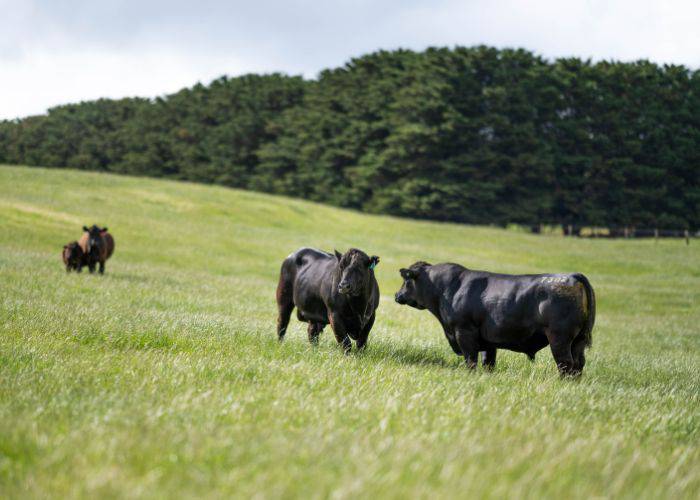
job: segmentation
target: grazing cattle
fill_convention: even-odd
[[[484,366],[489,369],[495,367],[497,347],[526,353],[532,360],[536,352],[549,344],[554,358],[562,375],[579,375],[585,364],[584,348],[591,346],[591,334],[595,318],[595,294],[587,278],[581,274],[509,275],[470,270],[460,265],[448,263],[433,265],[423,262],[417,262],[407,269],[400,270],[404,283],[395,296],[396,302],[420,309],[428,309],[439,321],[454,352],[465,357],[468,368],[474,368],[477,364],[479,351],[485,351]]]
[[[63,246],[62,257],[64,263],[66,267],[66,271],[76,270],[77,272],[81,272],[83,264],[85,263],[85,255],[82,250],[82,249],[77,241],[74,241]]]
[[[335,255],[311,248],[303,248],[287,256],[282,265],[276,296],[279,314],[277,326],[277,334],[280,341],[284,338],[292,311],[296,306],[298,320],[309,323],[307,331],[309,340],[314,345],[326,324],[330,324],[337,340],[347,354],[352,346],[350,339],[356,340],[358,350],[364,347],[375,319],[375,312],[379,303],[379,288],[373,271],[380,258],[376,256],[370,257],[359,249],[349,249],[343,256],[335,250]]]
[[[79,240],[79,244],[85,255],[86,262],[89,268],[90,273],[94,273],[97,262],[99,264],[99,272],[104,274],[105,261],[112,255],[115,245],[114,240],[106,227],[104,229],[94,225],[89,228],[83,225],[84,233]]]

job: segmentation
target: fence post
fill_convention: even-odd
[[[689,245],[689,233],[688,229],[685,229],[684,233],[686,244],[687,245]]]
[[[659,232],[657,227],[656,229],[655,227],[654,232],[655,243],[658,243]]]

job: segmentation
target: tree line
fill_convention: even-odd
[[[700,208],[700,70],[648,62],[596,62],[572,58],[550,61],[525,50],[498,49],[482,46],[469,48],[381,51],[353,59],[342,67],[326,70],[313,80],[279,74],[224,77],[159,98],[104,99],[52,108],[44,115],[0,122],[0,163],[74,168],[191,180],[295,196],[369,212],[466,223],[622,227],[698,228]]]

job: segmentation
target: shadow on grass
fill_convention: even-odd
[[[377,342],[367,346],[367,349],[361,352],[353,351],[353,354],[375,361],[388,361],[401,366],[432,366],[453,369],[462,367],[462,358],[455,355],[448,358],[442,351],[432,348],[424,348],[416,346],[398,346],[394,344]]]
[[[369,362],[388,363],[398,366],[436,367],[450,369],[461,368],[463,364],[463,358],[455,355],[450,351],[431,346],[424,346],[412,344],[403,344],[381,340],[374,341],[370,340],[365,349],[358,351],[355,342],[348,356]],[[279,343],[275,338],[274,345],[283,346],[291,342],[298,348],[303,348],[298,354],[303,356],[310,352],[323,352],[327,354],[333,353],[343,357],[342,347],[335,343],[335,339],[323,341],[318,345],[312,346],[303,338],[294,336],[290,338],[286,337],[283,343]],[[271,338],[268,343],[272,345]]]

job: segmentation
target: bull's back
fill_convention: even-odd
[[[471,306],[477,321],[490,331],[502,331],[507,332],[515,329],[530,330],[535,328],[540,319],[537,310],[538,298],[536,289],[538,284],[529,276],[485,274],[471,280],[468,286]]]
[[[327,322],[324,298],[324,291],[328,286],[327,281],[331,278],[330,274],[335,260],[335,256],[313,248],[303,248],[287,256],[283,265],[283,271],[289,275],[287,279],[291,281],[293,298],[294,303],[305,318]]]
[[[580,322],[586,311],[586,292],[580,281],[572,274],[508,275],[480,272],[469,274],[456,297],[461,300],[454,307],[464,311],[464,317],[474,320],[491,333],[497,335],[519,331],[532,332],[545,328],[555,321]]]
[[[322,251],[310,248],[304,248],[294,253],[294,260],[296,268],[296,280],[295,287],[306,288],[320,295],[320,290],[324,282],[328,279],[332,266],[336,260],[335,256]]]
[[[585,289],[579,280],[573,274],[543,274],[506,277],[497,277],[502,283],[500,287],[504,292],[505,297],[494,303],[502,305],[501,315],[504,319],[504,325],[510,328],[521,327],[532,331],[542,328],[572,328],[585,320],[588,305]]]
[[[336,258],[330,254],[313,248],[302,248],[286,256],[282,264],[280,280],[283,281],[296,288],[298,283],[305,285],[313,286],[321,282],[328,269],[329,264]]]

